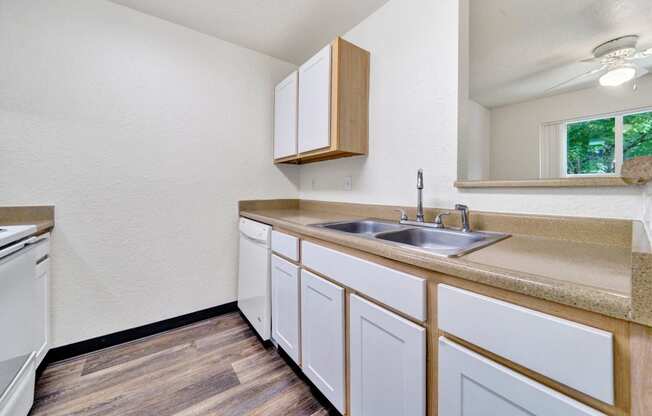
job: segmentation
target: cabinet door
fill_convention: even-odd
[[[422,416],[426,414],[426,358],[425,329],[353,294],[350,298],[350,350],[351,416]]]
[[[441,336],[439,343],[438,412],[439,416],[485,416],[489,414],[507,416],[554,415],[575,416],[595,416],[603,414],[553,390],[446,339]]]
[[[296,70],[276,86],[275,91],[274,139],[274,159],[279,159],[297,154],[297,105],[298,83],[298,72]]]
[[[36,265],[36,273],[35,288],[36,298],[34,304],[36,318],[35,323],[36,329],[35,333],[36,347],[36,352],[35,365],[39,366],[49,349],[49,279],[50,259],[45,259]]]
[[[334,406],[343,414],[345,407],[345,360],[344,331],[344,289],[302,269],[301,272],[301,329],[302,351],[302,367],[305,374]]]
[[[330,112],[331,102],[331,46],[329,45],[299,68],[299,111],[298,144],[299,153],[320,149],[330,146],[330,126],[331,116]]]
[[[300,287],[299,278],[299,267],[273,254],[272,259],[272,337],[287,354],[298,364],[300,364],[299,315],[299,291]]]

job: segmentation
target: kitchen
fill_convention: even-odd
[[[535,143],[509,155],[509,134],[495,135],[511,116],[559,96],[574,104],[580,94],[600,94],[599,73],[541,95],[542,91],[601,65],[580,62],[605,41],[638,34],[634,55],[652,47],[647,2],[627,1],[614,11],[607,2],[584,1],[562,7],[562,2],[494,2],[494,11],[475,0],[324,2],[279,2],[273,7],[254,2],[194,1],[188,6],[149,1],[0,1],[1,100],[0,227],[34,224],[39,231],[15,241],[48,236],[48,353],[35,377],[34,414],[407,414],[497,414],[470,406],[457,413],[437,403],[437,372],[456,370],[434,366],[444,344],[451,364],[463,353],[549,394],[519,406],[533,414],[649,414],[650,336],[649,288],[649,190],[643,174],[626,177],[635,157],[608,171],[562,178],[539,174],[544,164],[538,126],[569,125],[591,116],[614,114],[614,124],[647,107],[647,76],[627,82],[614,100],[589,96],[592,107],[550,105],[556,112],[534,121]],[[466,205],[471,232],[499,233],[507,237],[461,256],[447,257],[405,243],[315,226],[369,219],[405,229],[457,232],[464,212],[454,205]],[[271,341],[260,343],[256,320],[239,299],[242,272],[261,265],[242,256],[240,218],[266,224],[263,258],[269,258],[270,277],[252,288],[263,291]],[[388,356],[398,345],[356,338],[351,323],[354,308],[362,323],[392,316],[414,335],[406,356],[417,371],[390,359],[356,380],[354,348]],[[319,95],[308,148],[280,139],[279,126],[301,138],[302,67],[316,57],[331,61],[312,74],[328,81],[308,91]],[[328,328],[335,350],[312,350],[315,359],[327,353],[330,382],[317,361],[308,366],[304,320],[341,316],[306,328]],[[286,310],[272,307],[276,269],[297,273]],[[304,269],[310,287],[333,291],[336,313],[317,308],[322,297],[302,305]],[[551,10],[569,14],[548,38],[537,40],[547,19],[524,22]],[[274,336],[274,323],[294,313],[295,348]],[[551,335],[555,342],[502,332],[485,340],[471,330],[474,326],[495,334],[513,327]],[[396,397],[397,386],[377,374],[402,370],[411,396]],[[569,402],[578,413],[540,413],[530,403]],[[535,346],[518,344],[517,339],[537,339],[543,361],[542,365],[517,354]],[[436,313],[444,296],[451,312],[464,307],[472,325]],[[494,314],[523,321],[501,328],[478,323]],[[383,390],[383,413],[355,392]],[[419,191],[424,209],[424,224],[400,224],[402,210],[416,223]],[[262,397],[235,394],[249,384],[266,393]],[[362,272],[350,274],[329,267],[346,263]],[[196,373],[175,374],[186,358]],[[573,18],[595,23],[576,31]],[[441,229],[426,226],[444,213]],[[649,69],[649,59],[630,62]],[[520,165],[535,166],[536,178]],[[499,405],[482,395],[476,402]],[[293,84],[285,96],[274,91]],[[376,277],[371,283],[349,276]],[[417,170],[423,171],[418,191]]]

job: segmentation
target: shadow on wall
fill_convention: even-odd
[[[341,159],[315,163],[302,166],[311,169],[306,169],[300,168],[300,189],[304,189],[308,191],[329,191],[333,192],[354,191],[362,189],[361,178],[369,157],[367,154],[362,156],[354,156]],[[350,189],[347,185],[348,181],[350,185]],[[309,170],[310,174],[305,173]]]
[[[298,165],[281,164],[277,164],[276,167],[278,171],[282,173],[285,177],[293,186],[298,192],[300,185],[300,169]]]

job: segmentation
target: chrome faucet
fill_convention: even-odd
[[[462,226],[461,231],[466,232],[471,232],[471,229],[469,221],[469,211],[468,206],[460,204],[456,204],[455,206],[455,210],[460,211],[461,216]]]
[[[417,184],[418,198],[417,203],[416,222],[424,222],[423,200],[422,196],[423,184],[423,170],[419,168],[417,175]]]

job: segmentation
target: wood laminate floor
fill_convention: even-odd
[[[46,368],[37,384],[35,404],[30,416],[112,416],[152,415],[157,416],[242,416],[246,415],[321,416],[332,414],[313,395],[309,386],[299,378],[274,349],[263,345],[238,312],[195,323],[188,326],[51,365]]]

